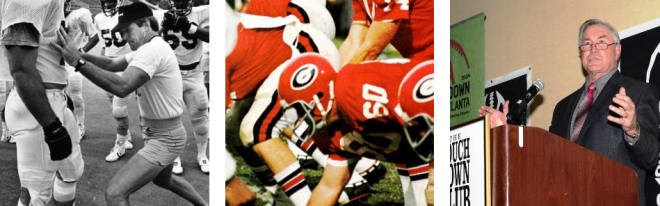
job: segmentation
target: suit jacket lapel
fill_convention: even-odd
[[[586,132],[592,124],[591,123],[597,120],[594,118],[606,118],[607,114],[606,112],[604,117],[602,113],[598,111],[602,110],[609,111],[608,106],[612,103],[611,99],[619,90],[621,79],[622,78],[620,73],[616,72],[610,79],[603,88],[595,100],[592,105],[585,121],[579,135],[578,141],[581,141]]]

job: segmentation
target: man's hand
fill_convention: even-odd
[[[181,17],[178,17],[175,24],[175,28],[182,32],[182,33],[186,33],[190,34],[189,32],[192,25],[192,24],[185,15]]]
[[[62,125],[59,119],[56,120],[43,128],[45,139],[50,151],[51,160],[55,161],[64,159],[68,157],[72,152],[72,142],[70,137],[66,129]]]
[[[499,110],[486,106],[481,106],[479,110],[479,112],[480,116],[484,116],[487,114],[491,115],[490,116],[490,128],[492,128],[507,124],[507,119],[506,115],[508,114],[509,110],[508,106],[510,101],[506,100],[503,106],[503,112],[497,111]]]
[[[51,46],[58,50],[61,54],[65,61],[70,65],[76,65],[79,60],[81,59],[81,55],[77,48],[75,46],[71,39],[76,38],[66,33],[66,31],[62,28],[60,28],[57,33],[58,39],[57,41],[51,42]]]
[[[174,29],[176,22],[176,17],[174,13],[170,11],[164,13],[163,21],[161,23],[162,31],[171,30],[169,29]]]
[[[627,135],[632,138],[636,138],[640,131],[639,130],[638,123],[636,117],[636,107],[634,103],[631,98],[626,95],[625,88],[621,87],[619,91],[612,100],[619,106],[611,105],[609,106],[609,110],[619,115],[621,117],[615,117],[609,114],[606,118],[610,121],[620,125],[625,133]]]

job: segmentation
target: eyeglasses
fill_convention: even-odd
[[[582,51],[591,51],[594,45],[597,50],[604,50],[608,48],[610,46],[619,43],[617,42],[608,44],[603,42],[599,43],[593,44],[586,44],[579,46],[579,49]]]

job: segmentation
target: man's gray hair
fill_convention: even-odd
[[[581,26],[579,32],[578,46],[581,46],[583,42],[583,35],[587,28],[593,25],[602,25],[606,27],[613,33],[614,37],[614,42],[610,42],[613,43],[618,43],[620,42],[620,38],[617,30],[612,26],[608,23],[602,20],[598,19],[589,19],[584,22]]]

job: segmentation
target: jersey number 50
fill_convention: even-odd
[[[366,101],[363,105],[363,115],[368,119],[385,116],[389,115],[389,110],[384,106],[389,102],[388,99],[386,90],[380,87],[368,84],[364,84],[362,88],[362,96]]]
[[[112,46],[113,45],[116,47],[121,47],[125,45],[127,43],[121,37],[121,35],[118,35],[116,32],[111,34],[110,30],[109,29],[105,29],[101,31],[102,38],[104,39],[105,46],[108,47]]]

